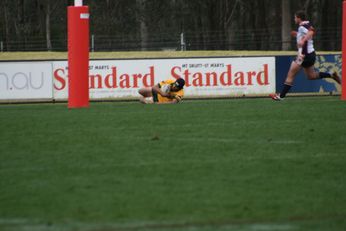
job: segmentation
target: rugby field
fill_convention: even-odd
[[[186,101],[177,105],[143,105],[136,102],[92,103],[88,109],[67,109],[66,104],[46,104],[0,105],[0,230],[5,231],[57,230],[62,231],[107,231],[128,230],[151,231],[155,230],[174,231],[182,230],[193,231],[279,230],[292,231],[341,231],[346,229],[346,102],[340,101],[339,97],[291,97],[282,102],[274,102],[267,98]]]

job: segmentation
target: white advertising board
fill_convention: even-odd
[[[138,89],[142,87],[150,87],[163,80],[168,79],[184,78],[186,82],[185,91],[185,96],[195,97],[204,96],[228,96],[251,95],[261,95],[275,92],[275,57],[248,57],[246,58],[200,58],[178,59],[156,59],[134,60],[104,60],[90,61],[89,71],[89,79],[90,99],[121,98],[131,98],[138,97]],[[53,62],[53,72],[54,98],[66,100],[68,97],[68,70],[66,61]]]
[[[0,100],[6,100],[29,99],[53,99],[53,91],[52,80],[53,82],[52,66],[51,62],[0,62]]]

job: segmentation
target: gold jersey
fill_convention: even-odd
[[[159,94],[155,94],[153,98],[154,98],[154,102],[163,103],[170,102],[177,98],[178,102],[183,98],[184,94],[184,90],[182,89],[178,91],[171,91],[169,90],[170,95],[172,96],[171,98],[167,97],[164,97]],[[162,81],[158,84],[160,89],[162,86],[167,85],[172,85],[175,81],[176,80],[169,79],[168,80]],[[155,97],[156,96],[158,97]]]

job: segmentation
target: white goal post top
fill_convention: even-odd
[[[74,0],[74,6],[83,6],[83,0]]]

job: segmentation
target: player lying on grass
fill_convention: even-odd
[[[313,44],[313,36],[315,32],[314,28],[308,20],[307,22],[306,16],[304,11],[299,11],[295,13],[294,21],[298,26],[298,31],[293,31],[291,35],[296,36],[297,43],[298,53],[296,60],[292,62],[289,70],[282,90],[280,94],[271,94],[270,97],[274,100],[279,101],[283,99],[289,91],[293,85],[294,80],[298,72],[303,68],[305,73],[309,80],[314,80],[326,78],[331,78],[335,80],[339,84],[341,84],[341,80],[336,72],[332,73],[320,72],[315,71],[314,65],[316,58],[315,50]]]
[[[179,103],[182,99],[184,95],[184,91],[183,88],[185,84],[185,83],[184,79],[180,78],[175,80],[170,79],[163,81],[152,87],[144,88],[139,89],[139,94],[141,95],[139,99],[141,103],[146,104],[156,103],[157,104],[166,104]]]

